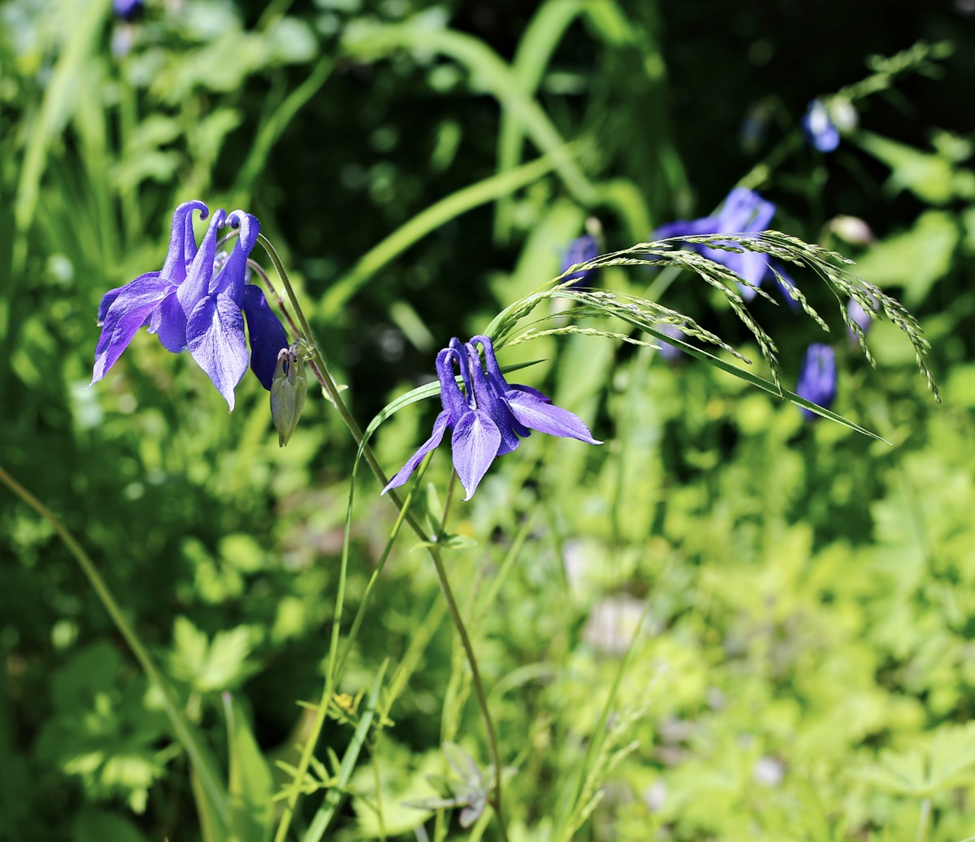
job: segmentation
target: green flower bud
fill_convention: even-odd
[[[278,356],[270,392],[270,403],[272,418],[279,435],[279,446],[284,447],[292,436],[303,408],[307,389],[307,379],[304,363],[293,344],[290,348],[280,349]]]

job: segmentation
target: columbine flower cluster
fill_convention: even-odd
[[[432,434],[384,488],[383,493],[404,484],[427,454],[439,446],[447,430],[451,430],[452,462],[469,500],[495,458],[519,447],[520,437],[526,437],[534,430],[556,436],[573,438],[591,444],[602,444],[593,438],[585,424],[574,414],[553,404],[547,396],[528,386],[508,383],[500,369],[490,337],[479,335],[464,344],[455,338],[437,355],[436,366],[441,389],[442,411],[435,421]],[[457,382],[455,368],[459,370],[464,389]],[[479,343],[483,349],[484,361],[483,365],[477,349]]]
[[[258,238],[259,220],[239,209],[227,214],[221,209],[215,210],[201,244],[197,245],[192,222],[193,211],[198,211],[202,220],[209,216],[209,208],[199,200],[181,204],[174,213],[168,255],[161,270],[142,275],[124,286],[105,293],[98,310],[98,321],[102,328],[95,354],[92,385],[104,377],[142,326],[158,336],[164,347],[175,354],[188,350],[233,410],[236,388],[249,365],[266,390],[270,390],[279,352],[288,346],[287,335],[276,315],[269,308],[261,288],[246,282],[247,260]],[[216,248],[219,229],[228,226],[239,229],[239,235],[228,258],[217,261]],[[250,339],[250,352],[245,337],[245,318]]]

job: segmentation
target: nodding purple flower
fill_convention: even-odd
[[[571,242],[562,256],[561,269],[563,273],[573,266],[593,259],[599,254],[598,245],[594,236],[590,234],[584,234]],[[575,281],[574,286],[583,289],[591,287],[590,279],[594,273],[594,269],[576,271],[562,279],[563,284]]]
[[[763,199],[758,193],[739,186],[731,191],[719,212],[715,215],[695,220],[679,220],[657,229],[653,235],[654,239],[715,234],[743,234],[758,233],[766,229],[776,211],[775,204]],[[711,248],[705,245],[694,243],[687,247],[730,269],[755,286],[759,286],[770,272],[767,255],[748,251],[735,252]],[[756,294],[755,290],[745,285],[739,285],[743,297],[750,301]],[[728,242],[729,246],[744,249],[740,245]]]
[[[534,430],[556,436],[574,438],[590,444],[602,444],[591,436],[589,429],[576,415],[553,404],[547,396],[528,386],[507,383],[496,358],[491,339],[479,334],[466,344],[453,337],[447,347],[439,352],[436,362],[443,409],[435,421],[432,434],[383,489],[383,493],[405,484],[422,460],[440,444],[447,430],[451,429],[451,449],[454,468],[469,500],[495,458],[515,450],[520,444],[520,437],[526,437]],[[483,365],[477,349],[478,343],[483,347],[484,361]],[[463,385],[463,391],[457,381],[455,369],[459,370]]]
[[[268,307],[261,288],[245,282],[247,258],[255,245],[260,227],[256,218],[237,209],[227,216],[222,209],[215,210],[201,244],[197,247],[192,220],[194,210],[205,220],[210,210],[200,200],[183,203],[174,212],[168,256],[161,270],[144,274],[122,287],[111,290],[103,296],[98,312],[98,323],[103,327],[97,344],[91,385],[101,380],[125,350],[141,326],[156,334],[165,348],[174,354],[188,350],[233,410],[236,387],[249,365],[265,388],[270,389],[279,350],[288,346],[286,333],[276,315]],[[228,224],[241,231],[230,255],[224,260],[215,259],[218,230]],[[245,317],[250,337],[249,353],[244,332]]]
[[[824,103],[818,99],[814,99],[809,104],[805,115],[802,120],[802,128],[807,144],[820,151],[826,153],[834,151],[840,143],[839,131],[834,124]]]
[[[834,350],[824,343],[812,343],[807,350],[800,373],[796,389],[797,395],[826,409],[830,407],[836,397],[837,373]],[[804,407],[799,407],[807,420],[814,420],[820,416]]]

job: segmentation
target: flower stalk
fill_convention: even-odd
[[[405,517],[406,522],[427,548],[431,558],[455,628],[460,639],[472,676],[475,693],[485,730],[494,771],[494,786],[490,802],[497,818],[502,840],[508,842],[502,804],[502,769],[495,732],[476,656],[447,576],[439,548],[430,544],[422,526],[410,512],[406,510]],[[258,234],[258,240],[268,254],[283,285],[302,336],[308,344],[310,356],[308,364],[330,402],[335,406],[378,481],[385,487],[388,481],[370,445],[366,442],[361,428],[349,409],[324,360],[282,261],[271,243],[263,234]],[[308,766],[305,761],[295,776],[295,785],[289,795],[275,840],[281,840],[285,837],[300,791],[300,783]],[[391,490],[388,495],[399,511],[404,512],[404,506],[395,491]],[[447,515],[446,507],[440,531],[442,535]]]

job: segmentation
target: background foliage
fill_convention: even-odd
[[[7,0],[0,20],[0,461],[76,533],[212,746],[240,799],[281,788],[311,719],[296,701],[318,699],[331,632],[354,447],[330,405],[313,394],[289,448],[278,449],[263,389],[245,379],[232,416],[199,370],[140,334],[106,381],[87,391],[101,293],[161,264],[171,208],[189,197],[256,213],[302,288],[318,338],[363,422],[404,389],[431,380],[435,349],[481,330],[502,307],[558,273],[561,251],[596,217],[605,251],[644,241],[658,224],[708,214],[741,178],[779,206],[774,227],[854,256],[859,274],[901,298],[922,320],[945,404],[928,399],[907,341],[885,322],[871,328],[876,372],[850,346],[838,318],[830,321],[841,374],[837,411],[885,437],[892,447],[817,421],[706,366],[584,336],[534,341],[503,361],[544,360],[523,375],[591,423],[602,449],[536,436],[492,469],[472,502],[455,507],[450,531],[473,539],[446,557],[485,674],[509,779],[505,795],[510,839],[961,839],[975,834],[975,731],[970,723],[975,687],[975,364],[973,360],[975,177],[967,100],[975,53],[970,4],[705,3],[550,0],[541,4],[331,0],[308,3],[151,0],[133,23],[114,20],[108,0]],[[46,522],[4,490],[0,510],[0,633],[5,691],[0,697],[0,837],[15,839],[117,840],[211,838],[195,807],[188,762],[153,691],[82,572]],[[466,752],[486,770],[488,757],[466,669],[427,559],[403,537],[374,591],[319,750],[323,773],[366,733],[329,827],[336,839],[497,837],[489,813],[465,831],[455,811],[432,816],[438,792],[425,775],[458,776]],[[371,479],[361,479],[354,513],[345,624],[349,624],[382,552],[395,515]],[[803,147],[796,128],[809,100],[870,77],[878,81],[838,151],[827,157]],[[735,343],[747,341],[727,307],[682,276],[662,299]],[[419,403],[383,426],[376,446],[392,472],[426,435],[436,407]],[[793,373],[817,329],[782,306],[753,304]],[[597,283],[644,291],[653,277],[611,267]],[[877,240],[844,243],[838,215],[865,219]],[[257,807],[235,838],[262,838],[274,810]],[[425,477],[443,492],[449,465],[441,453]],[[827,293],[799,275],[795,280],[824,311]],[[295,823],[301,833],[323,799],[314,794]],[[632,637],[609,719],[600,718]],[[913,48],[906,73],[880,60]]]

